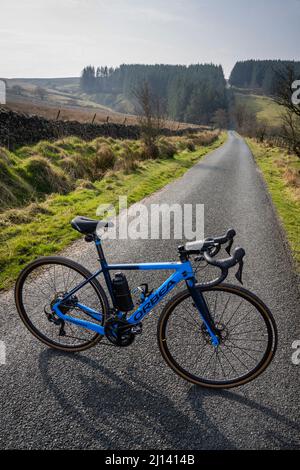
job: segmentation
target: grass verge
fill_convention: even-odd
[[[288,154],[285,150],[264,144],[259,144],[253,139],[247,139],[247,142],[254,156],[256,161],[264,176],[270,193],[286,233],[296,264],[297,271],[300,271],[300,161],[297,156]]]
[[[141,161],[130,173],[123,169],[118,171],[110,171],[99,181],[88,182],[84,180],[82,185],[67,194],[52,194],[45,200],[37,203],[33,203],[23,209],[11,209],[2,215],[2,223],[0,237],[0,289],[5,289],[11,286],[22,268],[29,262],[39,256],[51,255],[61,250],[81,235],[70,228],[70,220],[76,215],[83,215],[95,217],[97,207],[101,204],[117,204],[119,195],[127,195],[129,204],[132,204],[160,189],[170,182],[180,177],[192,166],[209,152],[220,146],[226,139],[226,134],[222,133],[211,145],[197,146],[194,151],[186,150],[176,154],[173,158]]]

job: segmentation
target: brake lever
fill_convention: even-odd
[[[239,263],[239,268],[235,275],[236,279],[243,285],[242,277],[243,271],[243,269],[244,263],[242,258]]]
[[[227,249],[225,249],[229,256],[230,254],[231,256],[231,249],[234,242],[233,238],[232,240],[231,238],[230,240],[226,248]]]

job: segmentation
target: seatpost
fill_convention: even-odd
[[[105,258],[101,243],[101,239],[95,234],[94,239],[96,247],[100,262],[105,261]]]

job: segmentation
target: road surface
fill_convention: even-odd
[[[110,346],[105,340],[93,349],[71,356],[49,350],[27,332],[18,317],[14,305],[12,291],[1,295],[0,340],[5,342],[7,360],[6,365],[0,365],[0,448],[147,449],[281,449],[300,447],[299,404],[299,377],[300,367],[292,364],[292,341],[300,340],[299,323],[299,293],[291,265],[291,258],[267,191],[249,150],[242,138],[230,132],[226,143],[187,172],[183,177],[147,199],[145,203],[205,203],[205,235],[222,234],[228,227],[234,227],[238,234],[236,243],[245,248],[247,254],[244,277],[245,285],[263,299],[273,312],[279,327],[279,345],[276,357],[267,371],[255,381],[243,387],[229,391],[207,391],[185,382],[170,370],[160,356],[156,341],[156,326],[159,308],[144,322],[144,332],[130,348],[118,349]],[[176,260],[178,241],[105,241],[105,250],[109,261],[134,262]],[[78,241],[65,252],[68,256],[80,261],[91,270],[96,266],[93,245]],[[152,287],[162,282],[163,274],[147,275]],[[130,275],[130,283],[137,285],[141,278]]]

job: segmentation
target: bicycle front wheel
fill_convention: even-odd
[[[52,308],[55,302],[84,281],[90,278],[92,274],[82,266],[71,260],[60,257],[43,257],[29,264],[21,273],[16,283],[15,290],[15,300],[18,312],[27,329],[38,339],[52,348],[68,352],[76,352],[85,350],[95,345],[103,336],[69,322],[62,322],[54,313]],[[85,312],[77,307],[77,303],[85,305],[101,313],[102,317],[100,324],[103,326],[109,309],[107,298],[103,289],[96,279],[92,279],[82,288],[76,292],[76,301],[73,306],[63,307],[65,314],[72,317],[96,322],[89,318]]]
[[[231,388],[246,384],[257,377],[267,368],[275,354],[277,343],[277,329],[272,314],[263,302],[253,294],[245,289],[237,286],[226,284],[222,284],[213,288],[197,287],[203,295],[209,308],[212,317],[219,332],[220,342],[219,347],[214,347],[211,343],[210,337],[188,290],[179,293],[167,304],[162,313],[158,325],[158,341],[161,354],[169,366],[180,376],[186,380],[200,386],[211,388]]]

